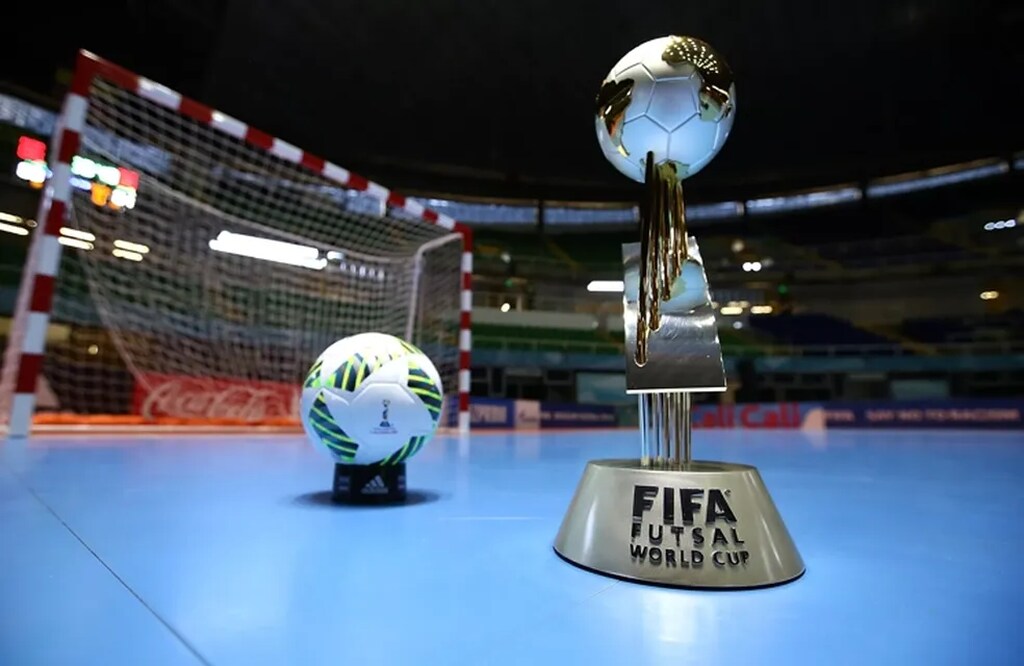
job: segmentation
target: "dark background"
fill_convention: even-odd
[[[620,0],[329,1],[323,0],[122,0],[56,8],[34,8],[4,40],[0,80],[47,96],[58,92],[56,70],[70,67],[77,48],[84,47],[297,144],[397,188],[455,194],[604,199],[631,197],[631,186],[601,157],[593,133],[592,106],[601,79],[620,56],[642,41],[669,33],[695,35],[721,51],[736,73],[739,115],[728,143],[713,164],[687,186],[694,202],[859,179],[963,160],[1007,154],[1024,146],[1021,114],[1024,109],[1024,4],[1011,2],[932,0],[868,0],[856,2],[628,2]],[[42,11],[61,16],[54,25]]]

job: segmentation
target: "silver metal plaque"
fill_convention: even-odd
[[[637,338],[637,315],[640,277],[641,247],[639,242],[623,244],[624,276],[624,290],[623,294],[627,393],[633,394],[656,391],[719,392],[726,390],[726,380],[721,348],[717,332],[715,314],[697,241],[691,235],[688,239],[689,255],[671,292],[671,299],[660,304],[661,320],[659,329],[651,332],[648,342],[648,362],[641,368],[634,361]]]

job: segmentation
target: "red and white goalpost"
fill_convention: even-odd
[[[445,385],[449,423],[466,432],[469,426],[472,235],[468,227],[349,171],[89,53],[82,51],[47,154],[50,171],[23,275],[0,382],[0,418],[11,436],[27,436],[36,424],[88,425],[297,426],[298,388],[309,365],[326,346],[338,338],[364,331],[386,332],[408,339],[432,357]]]

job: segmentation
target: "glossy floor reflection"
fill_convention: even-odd
[[[1024,656],[1024,575],[1018,557],[1024,546],[1024,437],[1019,433],[896,432],[811,434],[783,432],[697,431],[697,457],[744,462],[758,466],[807,564],[806,576],[786,586],[749,592],[695,592],[653,588],[586,573],[559,560],[550,546],[587,459],[635,454],[635,432],[476,435],[469,441],[438,437],[409,466],[409,484],[419,501],[403,508],[341,508],[324,501],[332,468],[297,437],[39,438],[27,446],[0,443],[0,664],[147,664],[443,665],[448,664],[1019,664]]]

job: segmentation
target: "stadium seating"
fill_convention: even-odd
[[[1012,311],[1003,314],[978,317],[959,317],[933,318],[909,320],[903,324],[902,331],[907,337],[920,341],[934,344],[985,341],[1019,341],[1024,339],[1024,312]]]
[[[910,237],[897,237],[866,241],[819,245],[817,249],[819,255],[849,267],[870,267],[882,264],[886,265],[919,263],[923,261],[933,262],[948,261],[965,258],[969,254],[966,250],[929,236],[914,236]]]
[[[474,328],[475,346],[484,349],[503,349],[549,351],[577,351],[602,354],[620,354],[625,338],[621,330],[608,332],[537,328],[525,326],[505,326],[478,324]],[[719,328],[719,337],[725,354],[735,356],[755,356],[763,353],[765,341],[755,333],[724,328]]]
[[[585,266],[599,268],[617,268],[621,266],[622,260],[622,242],[636,242],[635,233],[626,234],[602,233],[600,234],[568,234],[549,236],[549,243],[566,256],[575,264]]]
[[[757,356],[764,353],[766,344],[772,341],[758,331],[752,331],[748,328],[738,330],[731,328],[719,328],[718,335],[724,354],[734,356]]]
[[[617,340],[607,333],[596,331],[557,329],[523,326],[508,326],[477,324],[474,327],[474,345],[479,348],[495,348],[548,351],[573,351],[618,354],[621,349],[621,337]]]
[[[750,325],[756,330],[768,335],[779,344],[802,346],[869,345],[891,345],[893,341],[855,327],[849,322],[825,314],[796,314],[784,313],[776,315],[756,315],[750,317]]]
[[[601,233],[595,234],[547,235],[490,231],[478,232],[475,241],[475,269],[482,274],[512,274],[540,277],[548,276],[561,278],[568,275],[575,277],[601,275],[621,268],[621,243],[628,239],[617,234]]]

